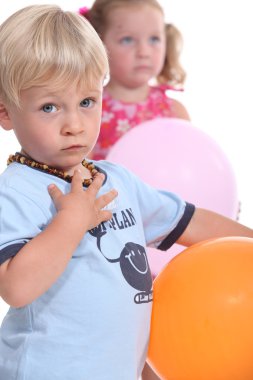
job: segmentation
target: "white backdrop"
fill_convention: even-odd
[[[253,82],[253,57],[252,50],[253,28],[251,6],[253,1],[249,0],[163,0],[159,1],[164,6],[167,20],[174,23],[182,31],[184,38],[184,47],[182,62],[188,74],[184,93],[177,94],[177,98],[184,103],[190,113],[194,125],[204,130],[218,142],[228,157],[235,172],[238,185],[239,195],[242,206],[240,222],[253,228],[253,182],[251,176],[252,152],[253,100],[252,94]],[[68,10],[75,10],[84,5],[88,6],[92,4],[91,0],[82,1],[72,0],[39,1],[33,0],[9,0],[5,5],[3,0],[0,0],[0,23],[12,13],[21,7],[37,3],[56,3]],[[0,129],[0,172],[5,168],[8,155],[20,148],[11,132],[5,132]],[[0,300],[0,322],[7,308],[5,304]]]

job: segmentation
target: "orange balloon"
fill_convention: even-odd
[[[151,324],[151,332],[148,359],[149,363],[162,379],[171,380],[253,380],[253,238],[234,238],[221,238],[200,243],[186,249],[173,259],[157,277],[154,282],[154,299]]]

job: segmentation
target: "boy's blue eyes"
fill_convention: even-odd
[[[46,104],[42,106],[42,110],[46,113],[50,113],[55,112],[57,111],[57,107],[53,104]],[[85,98],[80,102],[80,106],[84,108],[88,108],[92,106],[94,104],[94,100],[90,98]]]
[[[92,104],[93,106],[94,101],[93,99],[87,98],[83,100],[82,100],[80,104],[82,107],[87,108],[91,106]]]
[[[44,112],[49,113],[53,112],[57,109],[56,108],[54,105],[50,104],[47,104],[43,106],[42,109]]]

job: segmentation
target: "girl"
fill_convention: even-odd
[[[182,39],[180,32],[171,24],[165,24],[163,9],[156,0],[95,0],[90,10],[85,7],[80,9],[80,13],[89,20],[102,39],[108,51],[110,64],[110,77],[104,91],[102,121],[100,135],[92,154],[92,159],[105,159],[112,145],[131,128],[145,121],[158,117],[174,117],[189,120],[188,112],[181,103],[167,96],[166,91],[170,89],[180,90],[185,80],[185,73],[179,62],[179,56],[181,51]],[[154,84],[149,83],[153,80]]]

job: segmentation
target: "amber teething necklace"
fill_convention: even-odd
[[[8,165],[14,162],[16,162],[25,165],[29,167],[34,168],[49,174],[53,175],[62,179],[70,183],[72,180],[72,176],[69,175],[63,171],[42,163],[40,163],[18,152],[13,155],[10,155],[8,159],[7,164]],[[84,159],[81,163],[84,167],[88,169],[91,175],[91,178],[83,180],[83,186],[87,187],[91,184],[95,177],[98,172],[98,171],[95,166],[92,162],[88,162]]]

